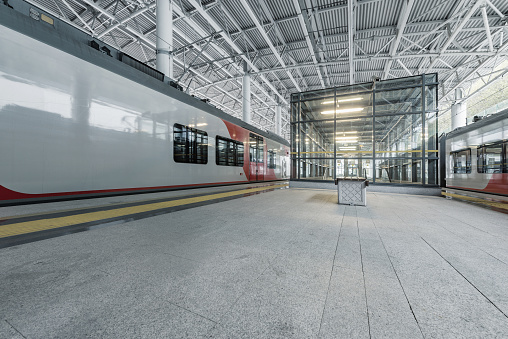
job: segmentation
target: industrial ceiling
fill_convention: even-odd
[[[473,82],[482,79],[486,86],[506,73],[508,69],[496,69],[497,65],[508,59],[508,1],[503,0],[221,0],[173,0],[174,39],[172,49],[174,57],[174,78],[191,94],[210,99],[212,104],[236,117],[242,117],[242,80],[245,62],[249,67],[252,81],[251,92],[252,124],[264,130],[274,131],[275,105],[283,105],[282,125],[283,136],[289,139],[289,97],[291,93],[372,81],[374,77],[386,79],[436,72],[439,77],[440,108],[443,113],[455,99],[455,88],[469,88]],[[26,0],[31,3],[155,68],[156,23],[155,0]]]

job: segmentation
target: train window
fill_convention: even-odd
[[[264,148],[263,139],[261,138],[259,138],[258,149],[258,163],[264,163]]]
[[[206,132],[186,126],[175,124],[173,132],[174,136],[174,162],[188,163],[206,164],[208,156],[208,137]]]
[[[451,152],[451,155],[453,163],[453,173],[461,174],[470,173],[471,173],[471,149],[467,149],[465,150],[458,151],[454,152]]]
[[[237,141],[217,136],[216,139],[216,164],[224,166],[243,166],[244,162],[244,146],[242,142]]]
[[[503,171],[504,173],[508,173],[508,141],[505,141],[504,144],[504,158],[503,163],[504,163],[503,167]]]
[[[478,154],[477,163],[478,173],[503,173],[503,147],[502,143],[498,143],[491,145],[485,145],[478,147]]]
[[[270,169],[275,169],[276,167],[276,151],[272,150],[268,150],[268,162],[267,167]]]

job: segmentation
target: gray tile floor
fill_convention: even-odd
[[[85,337],[132,338],[431,338],[508,338],[508,215],[444,198],[369,192],[367,208],[336,205],[336,192],[328,190],[285,189],[206,206],[13,247],[0,250],[0,338],[81,338]]]

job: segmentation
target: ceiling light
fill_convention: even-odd
[[[356,140],[359,138],[356,136],[347,136],[343,137],[337,137],[336,140]]]
[[[355,97],[357,98],[352,98],[342,99],[336,100],[337,103],[341,102],[345,102],[358,101],[364,99],[361,97]],[[325,101],[321,103],[323,104],[332,104],[335,102],[332,100],[330,101]]]
[[[338,110],[322,111],[321,114],[328,114],[341,113],[358,112],[364,110],[364,108],[362,107],[358,107],[356,108],[351,108]]]
[[[350,108],[346,109],[336,110],[337,113],[341,113],[356,112],[362,111],[365,108],[361,107],[357,107],[359,108]]]

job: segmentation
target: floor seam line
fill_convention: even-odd
[[[475,289],[490,303],[502,314],[508,319],[508,315],[506,314],[489,298],[468,279],[449,261],[444,257],[429,243],[422,237],[420,236],[421,239],[433,250],[446,262],[461,276]]]
[[[342,216],[341,225],[340,227],[336,245],[334,256],[332,263],[332,270],[331,268],[329,283],[322,312],[320,324],[317,337],[319,338],[323,322],[324,316],[325,311],[328,299],[329,291],[330,291],[331,283],[332,278],[334,269],[336,256],[339,244],[340,238],[341,233],[343,225],[346,209],[344,207],[344,211]]]
[[[27,337],[25,336],[15,327],[6,319],[3,320],[10,326],[19,334],[24,338],[26,339]]]
[[[357,207],[355,207],[356,219],[357,231],[358,235],[358,239],[360,254],[360,260],[362,269],[362,273],[364,288],[365,302],[367,314],[368,328],[369,334],[369,338],[372,338],[371,334],[370,319],[367,294],[365,278],[365,273],[363,263],[363,259],[361,241],[359,229],[358,218]]]
[[[409,307],[412,314],[423,338],[425,338],[425,336],[422,330],[418,320],[415,314],[411,304],[399,277],[388,252],[374,220],[371,217],[371,220],[375,228],[379,238],[382,244],[388,259],[394,272],[397,279],[404,295]],[[366,209],[370,212],[368,208]]]

